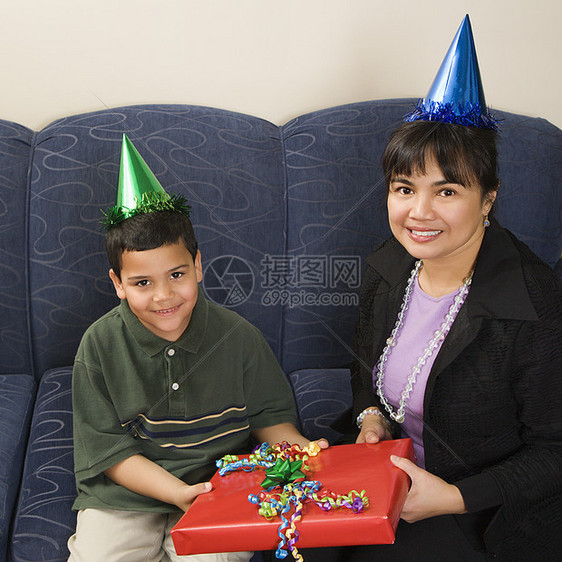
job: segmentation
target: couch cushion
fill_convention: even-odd
[[[288,191],[288,253],[293,259],[293,284],[286,288],[287,298],[283,366],[287,372],[303,368],[332,368],[348,365],[351,357],[350,347],[358,310],[358,292],[364,267],[364,260],[376,246],[390,235],[385,204],[385,189],[380,160],[389,135],[400,123],[411,104],[402,100],[358,103],[319,111],[299,117],[283,127],[283,139],[286,156]]]
[[[288,372],[304,368],[334,368],[348,365],[352,359],[351,346],[357,314],[358,292],[366,258],[379,243],[390,235],[386,207],[386,193],[380,160],[389,135],[402,121],[403,116],[415,106],[415,100],[378,100],[325,109],[301,116],[282,127],[286,164],[288,201],[287,250],[287,284],[273,288],[272,296],[282,296],[285,307],[283,368]],[[498,111],[497,115],[500,120],[499,171],[502,184],[498,195],[497,218],[553,268],[562,254],[562,190],[559,185],[562,174],[562,131],[546,121]]]
[[[20,494],[15,516],[11,540],[11,556],[14,561],[66,561],[69,554],[65,543],[75,529],[75,515],[71,507],[76,496],[73,461],[71,378],[72,368],[68,367],[49,371],[44,375],[39,386],[26,455]]]
[[[36,372],[41,373],[50,368],[71,364],[79,341],[86,327],[117,303],[108,275],[108,265],[103,246],[103,231],[99,226],[100,210],[115,204],[122,134],[126,132],[166,190],[186,195],[192,210],[192,218],[202,253],[204,274],[203,285],[208,296],[219,303],[234,308],[260,329],[279,355],[280,306],[265,308],[261,305],[260,268],[264,253],[283,253],[285,217],[284,190],[278,127],[258,118],[201,106],[133,106],[68,117],[51,124],[38,134],[34,153],[30,208],[30,277],[32,326],[34,335]]]
[[[72,366],[48,371],[41,380],[36,403],[17,509],[11,541],[9,560],[16,562],[33,562],[37,561],[66,562],[70,553],[66,546],[68,539],[75,530],[76,516],[71,507],[76,495],[73,459],[71,380]],[[251,562],[260,562],[263,558],[261,553],[256,553]],[[0,391],[8,387],[0,376]],[[3,392],[0,396],[0,415],[4,401]],[[28,383],[34,385],[33,377],[27,377]],[[0,428],[4,425],[1,417]],[[0,550],[0,560],[4,560]],[[14,492],[18,484],[14,483]]]
[[[26,284],[27,182],[33,132],[26,128],[11,122],[0,121],[0,311],[0,350],[0,373],[32,373],[28,335],[29,331],[26,292]]]
[[[562,250],[562,190],[559,185],[562,174],[562,131],[544,119],[530,117],[497,111],[497,117],[502,120],[500,124],[500,139],[498,145],[499,156],[498,160],[501,183],[496,206],[496,216],[501,224],[529,246],[536,254],[554,269],[560,261]]]
[[[313,440],[324,437],[332,444],[341,435],[329,426],[342,414],[351,407],[352,397],[350,378],[350,371],[346,369],[306,369],[290,373],[289,379],[296,400],[300,426],[303,435]]]
[[[27,439],[35,395],[36,388],[34,379],[29,375],[13,375],[0,375],[0,560],[4,560],[6,556],[10,524],[20,482]]]

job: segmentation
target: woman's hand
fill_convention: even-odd
[[[388,424],[381,416],[375,415],[366,415],[362,422],[361,431],[355,442],[358,443],[377,443],[380,441],[393,439],[389,429]]]
[[[407,473],[411,480],[411,486],[401,513],[401,518],[410,523],[434,516],[448,514],[459,514],[466,513],[466,508],[461,494],[457,487],[448,483],[436,476],[419,467],[408,459],[392,455],[390,459],[393,464]]]

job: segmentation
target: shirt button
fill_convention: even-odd
[[[174,382],[171,387],[175,391],[179,389],[179,384],[176,382]]]
[[[167,352],[169,356],[173,356],[175,354],[175,350],[172,348],[167,351]]]

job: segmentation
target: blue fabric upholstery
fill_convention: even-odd
[[[498,144],[499,160],[499,175],[501,182],[496,205],[496,216],[502,225],[510,230],[540,257],[553,268],[562,266],[561,252],[562,246],[562,190],[560,186],[562,166],[562,131],[543,119],[526,117],[498,111],[497,115],[500,120],[500,140]]]
[[[74,475],[72,431],[72,401],[70,387],[72,369],[68,367],[49,371],[42,378],[38,392],[32,431],[29,441],[20,495],[12,538],[9,560],[15,562],[66,562],[69,554],[66,544],[75,527],[76,517],[71,507],[76,496]],[[31,388],[35,385],[34,378],[29,377],[0,377],[0,428],[22,427],[22,433],[29,425],[22,420],[21,424],[12,424],[14,415],[24,416],[17,406],[21,402],[27,405],[26,415],[30,418],[32,401],[30,393],[13,386],[13,381],[26,381]],[[14,461],[11,465],[0,464],[0,482],[4,488],[4,467],[6,471],[6,487],[8,487],[10,499],[14,500],[20,482],[8,482],[21,475]],[[0,532],[0,560],[5,560],[7,543],[7,528],[10,518],[2,512]],[[18,452],[17,463],[22,464],[25,442],[19,435],[20,446],[12,447],[11,453]],[[0,434],[0,453],[4,459],[4,440],[6,436],[3,430]],[[262,562],[262,553],[256,552],[251,562]],[[12,446],[18,436],[10,436]]]
[[[313,440],[325,437],[332,445],[341,435],[329,426],[352,405],[352,397],[349,369],[304,369],[290,374],[289,378],[294,394],[299,416],[300,427],[303,435]]]
[[[192,217],[202,253],[206,292],[216,301],[229,304],[241,302],[235,309],[260,328],[277,353],[280,345],[281,307],[264,308],[260,303],[259,268],[264,253],[283,253],[285,218],[283,177],[278,127],[257,118],[210,108],[187,106],[135,106],[75,116],[57,121],[38,134],[35,148],[30,207],[30,285],[34,356],[37,377],[49,368],[71,364],[82,334],[90,323],[117,303],[114,291],[107,276],[108,266],[103,245],[103,231],[99,226],[100,210],[112,206],[115,200],[122,134],[128,135],[167,190],[185,195],[192,207]],[[247,287],[253,277],[254,288]]]
[[[357,315],[358,287],[353,281],[362,277],[365,259],[378,244],[390,235],[385,205],[385,189],[380,162],[389,135],[402,121],[403,116],[415,106],[415,100],[384,100],[358,103],[319,111],[299,117],[282,127],[286,162],[288,206],[287,253],[298,263],[316,256],[327,256],[324,281],[312,276],[312,282],[296,280],[287,299],[282,364],[287,372],[305,368],[336,368],[348,365],[351,359],[350,347]],[[562,131],[546,121],[497,111],[497,117],[502,120],[499,148],[499,165],[502,184],[498,195],[497,216],[501,223],[512,231],[553,268],[560,259],[562,246],[562,192],[560,185],[562,170]],[[346,277],[344,268],[340,271],[332,264],[348,256],[358,259],[359,275]],[[304,304],[296,298],[301,290],[317,298],[326,295],[328,304],[320,302]]]
[[[110,206],[114,200],[122,132],[129,134],[161,181],[169,189],[186,195],[193,207],[193,217],[202,252],[205,273],[203,285],[209,298],[234,308],[261,329],[287,372],[303,368],[339,368],[349,363],[359,284],[366,256],[388,233],[380,159],[388,135],[412,106],[413,100],[392,100],[359,103],[310,113],[280,128],[257,118],[214,109],[188,106],[136,106],[70,117],[56,122],[37,134],[34,147],[29,208],[29,259],[28,270],[33,355],[36,378],[49,368],[70,364],[84,329],[117,302],[106,273],[108,265],[103,250],[103,234],[98,225],[99,209]],[[560,220],[561,193],[557,183],[561,166],[561,131],[544,121],[498,112],[503,121],[500,160],[502,184],[498,200],[498,217],[553,267],[559,258],[562,239]],[[290,261],[288,283],[268,283],[266,262],[281,256]],[[316,298],[328,297],[328,302],[311,303],[298,298],[301,292]],[[16,322],[23,323],[26,315],[18,314]]]
[[[0,311],[0,373],[32,373],[30,352],[29,331],[27,318],[26,261],[27,223],[26,216],[27,194],[27,179],[30,162],[33,132],[22,126],[4,121],[0,121]]]
[[[71,507],[76,495],[73,458],[71,379],[71,367],[46,372],[39,386],[27,450],[15,520],[11,540],[10,560],[17,562],[48,561],[53,562],[66,561],[69,554],[66,544],[67,539],[74,532],[76,516]]]
[[[133,106],[66,117],[37,132],[0,120],[0,411],[0,461],[0,550],[5,544],[10,515],[23,469],[9,547],[14,560],[66,560],[66,540],[73,530],[75,517],[70,509],[75,493],[72,458],[71,367],[78,344],[87,326],[118,302],[109,280],[99,211],[114,204],[122,134],[127,133],[167,190],[186,195],[193,209],[192,216],[203,259],[203,288],[209,298],[240,313],[263,332],[293,385],[303,431],[311,438],[326,437],[332,441],[339,436],[328,426],[350,405],[349,367],[360,283],[368,253],[389,234],[380,159],[388,135],[415,104],[415,100],[384,100],[358,103],[317,111],[297,118],[280,127],[258,118],[218,109],[187,105]],[[500,186],[497,217],[562,275],[562,189],[562,131],[545,121],[497,111],[501,122]],[[28,415],[36,393],[31,374],[39,385],[33,418]],[[29,440],[22,469],[22,454],[28,432]]]
[[[36,386],[33,378],[29,375],[0,375],[0,560],[5,560],[8,544],[10,525],[20,483],[25,450],[33,407]]]
[[[358,259],[354,271],[350,262],[350,277],[338,276],[337,266],[326,263],[326,279],[317,286],[304,282],[304,290],[315,295],[340,293],[355,296],[353,302],[322,305],[288,306],[285,315],[285,341],[283,365],[287,371],[308,368],[346,366],[350,360],[350,346],[357,313],[357,296],[365,257],[381,242],[390,235],[384,202],[385,188],[380,167],[380,158],[390,132],[399,124],[409,105],[406,101],[361,103],[318,111],[295,119],[283,128],[288,180],[288,254],[298,259],[302,256],[326,256],[330,259],[350,257]]]

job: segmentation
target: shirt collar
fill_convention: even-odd
[[[178,347],[190,353],[197,353],[201,344],[206,331],[208,318],[208,303],[200,286],[199,285],[197,301],[193,310],[189,324],[184,332],[177,341],[171,342],[160,337],[154,334],[144,326],[131,310],[127,300],[121,300],[120,311],[121,315],[126,326],[133,337],[137,345],[148,355],[152,357],[169,347]]]

